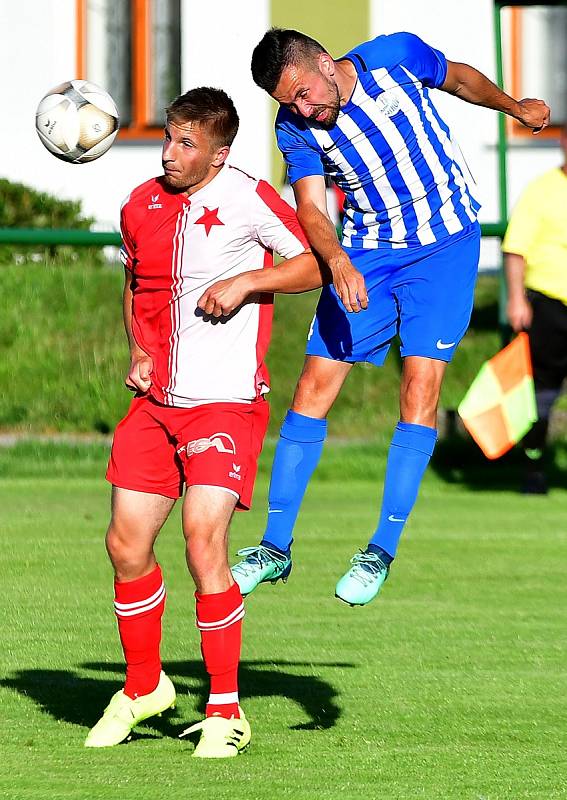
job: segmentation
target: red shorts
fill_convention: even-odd
[[[237,508],[246,509],[250,507],[258,462],[269,418],[269,404],[263,399],[250,404],[230,403],[212,403],[188,409],[161,405],[146,396],[133,399],[127,415],[118,425],[115,432],[106,478],[117,487],[161,495],[176,499],[183,495],[183,486],[208,485],[223,487],[238,497]]]

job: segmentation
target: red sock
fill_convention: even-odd
[[[206,709],[206,717],[218,714],[228,719],[232,716],[239,717],[238,699],[238,666],[240,658],[242,631],[242,619],[245,613],[242,596],[236,582],[231,588],[222,593],[208,594],[195,593],[197,626],[201,632],[201,648],[206,670],[210,677],[210,694]]]
[[[126,679],[124,693],[131,698],[151,693],[158,685],[161,669],[160,651],[161,633],[161,620],[164,610],[166,593],[160,568],[158,564],[151,573],[136,580],[124,582],[115,581],[115,610],[117,617],[119,632],[126,663]]]

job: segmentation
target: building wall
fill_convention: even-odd
[[[253,48],[270,25],[270,5],[268,0],[216,0],[214,4],[214,16],[211,15],[211,4],[184,0],[184,14],[182,20],[182,46],[183,50],[182,85],[186,88],[202,85],[217,86],[226,90],[234,101],[241,120],[240,128],[231,152],[230,161],[256,176],[270,180],[271,166],[271,140],[268,133],[270,125],[270,98],[252,82],[250,70],[250,56]]]
[[[273,131],[274,104],[251,81],[249,62],[251,50],[270,24],[297,27],[321,40],[335,56],[343,53],[355,44],[380,33],[409,29],[446,53],[448,59],[472,63],[494,79],[493,0],[403,0],[360,0],[346,5],[343,0],[218,0],[212,4],[182,0],[182,76],[184,89],[203,83],[223,86],[233,96],[241,117],[241,127],[231,158],[249,172],[280,182],[283,171],[281,159],[275,150]],[[159,142],[137,144],[117,142],[105,156],[92,164],[68,165],[54,158],[43,148],[34,130],[35,107],[46,90],[76,75],[75,0],[26,0],[28,14],[22,15],[18,2],[0,2],[0,68],[3,79],[3,123],[0,127],[0,175],[29,184],[63,197],[82,199],[85,212],[97,219],[101,228],[116,228],[121,200],[133,186],[161,170]],[[498,218],[497,163],[497,120],[494,112],[472,107],[438,91],[434,100],[451,126],[477,182],[477,193],[483,204],[482,219],[489,222]],[[509,154],[509,198],[512,205],[528,180],[561,161],[556,143],[530,138],[511,144]]]
[[[0,148],[3,155],[0,174],[10,180],[23,182],[61,197],[82,200],[85,213],[94,216],[104,228],[117,228],[121,200],[135,183],[141,182],[141,178],[159,170],[159,147],[125,147],[117,144],[101,159],[90,164],[71,165],[54,158],[41,144],[35,131],[35,110],[40,99],[49,89],[76,76],[76,0],[28,0],[29,14],[22,14],[18,3],[2,3],[0,14],[0,67],[2,76],[12,75],[12,80],[3,80],[3,117],[12,124],[0,126]]]
[[[370,0],[358,0],[350,4],[347,12],[344,0],[271,0],[271,26],[296,29],[316,39],[335,57],[340,57],[358,43],[369,38],[370,24]],[[272,176],[275,183],[281,182],[285,173],[284,164],[273,135],[273,123],[277,110],[276,101],[270,101],[270,120],[272,148]]]
[[[35,111],[40,98],[51,88],[76,76],[76,0],[25,0],[30,7],[28,16],[21,14],[17,3],[0,2],[0,67],[3,77],[3,123],[0,127],[1,176],[31,185],[61,197],[82,200],[84,212],[95,217],[101,229],[116,229],[119,223],[120,202],[133,187],[161,171],[161,150],[159,141],[144,143],[116,142],[108,153],[93,163],[72,166],[54,158],[40,143],[34,128]],[[234,145],[231,160],[253,174],[269,178],[271,167],[271,142],[268,116],[269,100],[251,82],[249,67],[249,52],[269,24],[269,0],[216,0],[212,16],[210,4],[182,0],[182,77],[184,89],[201,84],[222,86],[233,96],[241,118],[241,128]],[[33,15],[34,25],[28,22]]]

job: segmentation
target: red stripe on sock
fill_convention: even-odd
[[[213,629],[201,629],[201,650],[206,670],[210,677],[210,694],[220,694],[238,692],[238,668],[240,657],[242,633],[242,618],[238,613],[235,621],[228,625]],[[197,624],[219,622],[234,614],[242,604],[242,596],[236,583],[225,592],[212,594],[195,593]],[[239,716],[238,703],[225,704],[206,704],[206,716],[217,714],[227,718]]]
[[[142,605],[139,612],[127,617],[117,615],[118,627],[126,664],[126,680],[123,692],[132,698],[151,693],[158,685],[161,669],[160,649],[161,637],[161,622],[165,604],[165,593],[158,604],[148,610]],[[163,582],[161,569],[158,564],[151,573],[137,580],[124,582],[114,580],[115,602],[122,604],[140,603],[149,599],[158,592]]]

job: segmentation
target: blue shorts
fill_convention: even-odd
[[[378,366],[383,364],[394,336],[398,334],[401,341],[401,356],[421,356],[449,362],[468,327],[473,306],[480,247],[480,226],[476,223],[461,231],[431,245],[398,249],[379,249],[371,250],[344,248],[352,263],[364,275],[369,301],[368,308],[357,313],[347,312],[332,286],[323,287],[308,339],[306,354],[348,362],[369,362]]]

